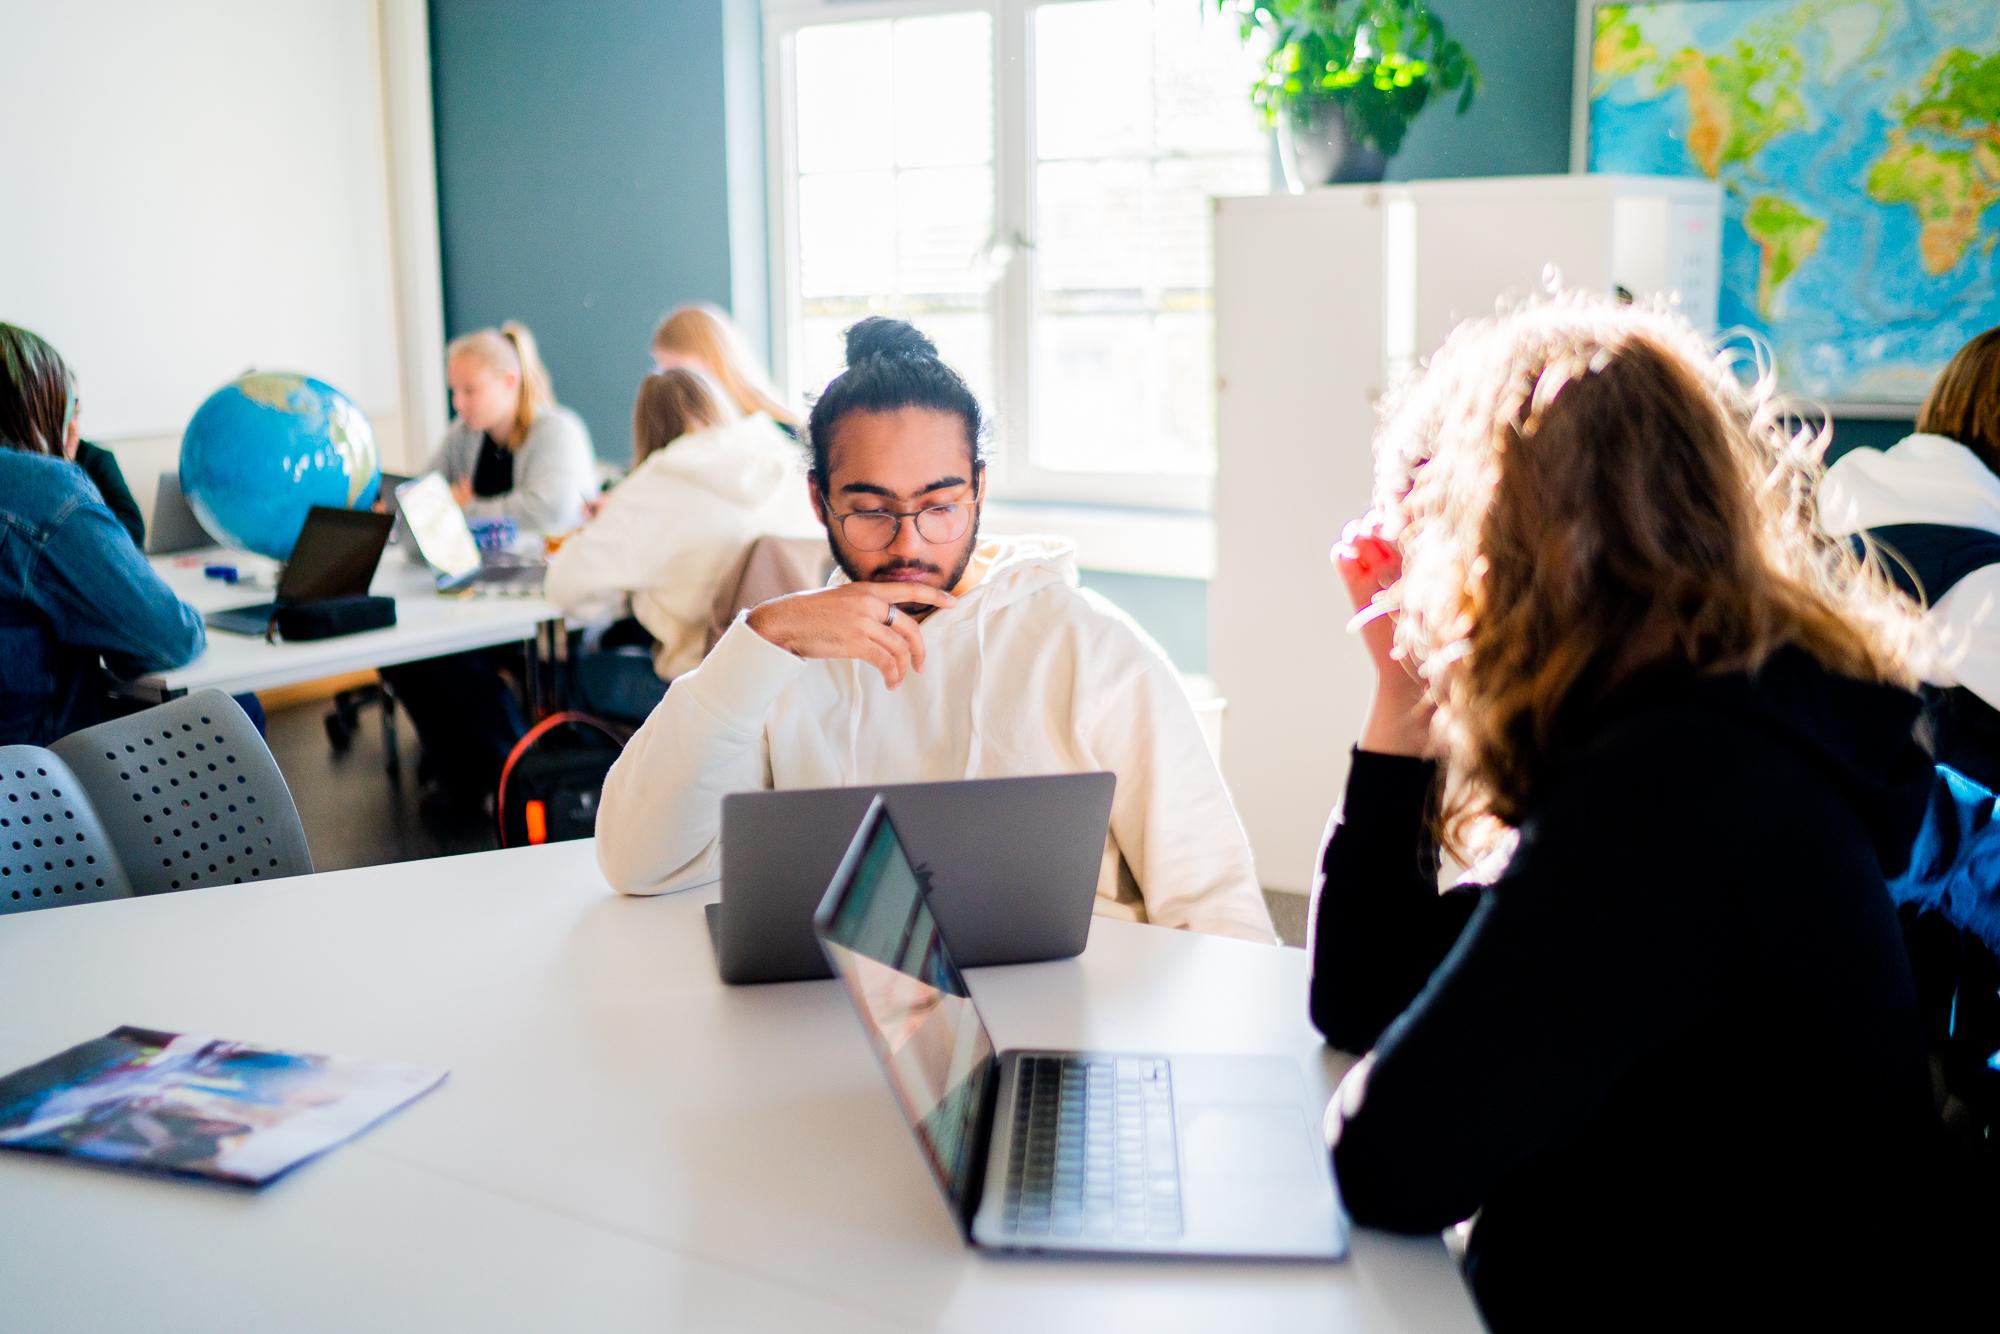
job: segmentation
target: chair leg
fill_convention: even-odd
[[[400,762],[398,730],[396,724],[396,699],[386,684],[377,687],[383,727],[383,740],[386,770],[392,782],[400,782]]]

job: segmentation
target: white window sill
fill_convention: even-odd
[[[1212,516],[1202,511],[1145,510],[1053,503],[992,501],[987,505],[982,530],[996,535],[1049,534],[1074,540],[1080,568],[1102,572],[1206,580],[1214,575],[1215,532]]]

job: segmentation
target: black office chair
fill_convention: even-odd
[[[385,768],[392,782],[399,782],[401,777],[398,733],[395,720],[396,702],[393,691],[384,679],[373,684],[337,692],[323,719],[330,745],[337,755],[349,752],[361,724],[361,711],[372,705],[378,706],[381,714]]]

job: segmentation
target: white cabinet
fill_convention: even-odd
[[[1719,258],[1719,192],[1709,181],[1623,176],[1561,176],[1362,186],[1217,201],[1214,234],[1219,430],[1215,503],[1216,569],[1210,592],[1211,674],[1228,707],[1224,771],[1251,838],[1264,886],[1292,890],[1308,889],[1327,812],[1338,799],[1373,680],[1359,641],[1343,631],[1351,612],[1326,555],[1342,525],[1370,505],[1375,404],[1385,386],[1437,346],[1455,323],[1540,290],[1552,270],[1569,286],[1651,295],[1673,291],[1697,327],[1714,328]]]

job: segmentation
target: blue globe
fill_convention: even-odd
[[[367,419],[347,397],[321,380],[298,374],[251,371],[210,395],[191,418],[183,436],[179,469],[182,488],[192,509],[207,529],[226,544],[283,561],[289,557],[310,508],[317,505],[354,509],[371,507],[381,485],[377,445]]]

